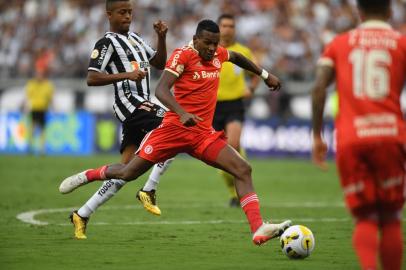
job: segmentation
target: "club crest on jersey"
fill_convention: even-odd
[[[145,153],[147,154],[151,154],[153,151],[153,147],[151,145],[147,145],[144,150]]]
[[[221,64],[218,58],[214,58],[212,64],[213,62],[213,65],[217,68],[221,68]]]
[[[130,49],[126,49],[126,53],[128,57],[129,56],[133,54],[132,53]]]

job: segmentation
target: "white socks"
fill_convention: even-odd
[[[117,179],[110,179],[112,180],[108,180],[104,181],[102,185],[96,193],[78,210],[78,215],[82,217],[87,218],[94,212],[103,204],[116,194],[126,183],[126,181]]]
[[[102,185],[96,193],[78,210],[78,215],[82,217],[87,218],[93,213],[103,204],[115,195],[126,183],[126,181],[117,179],[113,179],[104,181]],[[142,190],[147,191],[156,190],[159,183],[160,177],[167,169],[171,163],[175,158],[171,158],[162,163],[155,164],[147,182],[146,182]]]
[[[159,163],[155,164],[147,182],[145,184],[142,190],[145,191],[147,191],[156,190],[160,180],[161,175],[165,172],[174,159],[175,158],[170,158],[172,159],[169,159],[164,162]]]

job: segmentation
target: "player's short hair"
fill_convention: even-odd
[[[130,0],[106,0],[106,10],[111,10],[111,7],[113,3],[118,2],[127,2]]]
[[[203,20],[199,22],[196,31],[196,36],[200,36],[202,32],[202,31],[206,31],[214,33],[219,33],[220,31],[218,26],[217,23],[211,20]]]
[[[217,23],[220,24],[220,22],[224,19],[229,19],[235,21],[235,17],[233,15],[229,14],[225,14],[227,13],[220,15],[217,20]]]
[[[370,14],[374,14],[378,15],[390,9],[391,1],[392,0],[357,0],[357,4],[359,9],[365,12]]]

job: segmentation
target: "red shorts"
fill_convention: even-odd
[[[169,123],[164,123],[146,135],[137,153],[140,157],[155,163],[162,162],[177,155],[179,153],[187,153],[196,158],[210,164],[215,162],[219,153],[227,144],[224,132],[217,132],[214,130],[196,130]]]
[[[336,160],[340,176],[341,183],[344,193],[346,204],[354,216],[365,215],[387,210],[392,211],[398,211],[402,209],[405,200],[406,192],[405,180],[406,176],[406,152],[404,146],[398,143],[381,143],[345,146],[337,149],[337,155]]]

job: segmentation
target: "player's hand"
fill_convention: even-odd
[[[281,87],[281,83],[279,79],[275,76],[272,74],[270,72],[268,78],[264,80],[265,84],[268,86],[271,91],[278,91]]]
[[[180,120],[183,125],[187,127],[195,126],[198,122],[204,120],[196,115],[189,113],[185,112],[180,116]]]
[[[153,24],[153,27],[158,36],[165,37],[168,30],[168,27],[166,23],[160,20]]]
[[[322,137],[314,137],[313,141],[312,158],[313,161],[316,166],[323,170],[327,170],[328,168],[326,161],[327,150],[327,146],[325,142],[320,138]]]
[[[130,72],[128,72],[128,79],[134,81],[140,81],[145,78],[145,77],[147,73],[138,69],[136,70],[134,70]]]

